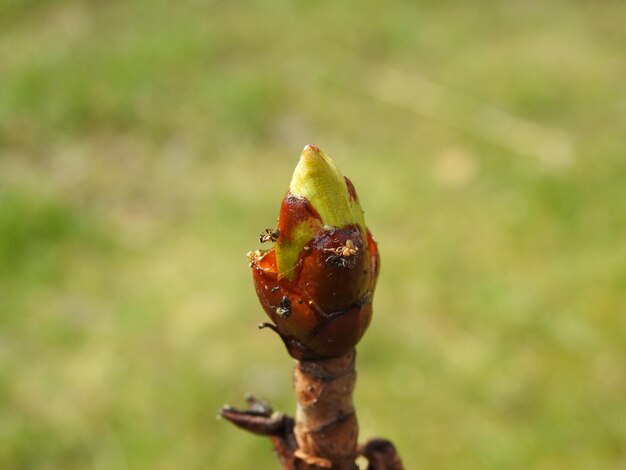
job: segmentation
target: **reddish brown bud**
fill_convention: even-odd
[[[249,254],[256,291],[263,308],[274,323],[292,356],[299,359],[341,356],[357,344],[370,323],[372,311],[372,299],[379,266],[377,246],[364,224],[361,208],[352,183],[341,175],[332,161],[315,146],[306,146],[289,188],[282,202],[278,225],[279,236],[275,247],[265,253],[259,251]]]

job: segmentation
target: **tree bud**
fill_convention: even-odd
[[[275,241],[275,246],[266,252],[258,250],[249,254],[256,291],[260,301],[292,356],[298,359],[309,359],[340,356],[356,345],[369,325],[372,313],[372,299],[379,268],[379,258],[376,244],[365,225],[363,213],[353,185],[348,178],[343,177],[332,160],[314,145],[309,145],[304,148],[287,193],[282,201],[277,229],[268,229],[261,237],[261,241]]]

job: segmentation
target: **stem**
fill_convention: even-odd
[[[296,419],[274,411],[266,401],[247,396],[248,410],[242,410],[225,405],[218,414],[242,429],[271,439],[276,455],[283,470],[357,470],[355,461],[358,456],[364,456],[368,462],[367,470],[403,470],[403,465],[392,443],[386,439],[374,438],[357,448],[358,426],[352,396],[356,380],[355,361],[356,354],[354,349],[342,357],[316,360],[296,360],[294,371],[294,387],[298,405]]]
[[[295,455],[307,464],[306,470],[326,469],[339,470],[353,470],[357,468],[355,461],[357,454],[358,425],[352,397],[356,381],[355,361],[356,351],[353,349],[342,357],[320,360],[296,360],[294,371],[294,384],[296,399],[298,403],[294,431],[298,447]]]

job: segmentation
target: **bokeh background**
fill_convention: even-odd
[[[0,467],[8,469],[253,469],[277,467],[269,442],[239,431],[215,417],[222,403],[241,405],[248,390],[268,399],[280,410],[292,411],[291,362],[275,335],[255,328],[264,318],[254,294],[245,253],[258,247],[258,233],[272,224],[303,145],[316,142],[354,182],[383,257],[373,324],[359,348],[356,400],[363,438],[379,435],[393,439],[409,468],[574,469],[626,468],[626,59],[626,3],[621,1],[435,2],[316,1],[0,1]]]

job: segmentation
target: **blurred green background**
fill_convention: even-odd
[[[574,469],[626,468],[626,58],[626,2],[494,2],[252,1],[0,1],[0,467],[10,469],[252,469],[277,467],[269,442],[239,431],[214,416],[224,402],[241,405],[248,390],[268,399],[280,410],[292,411],[291,362],[275,335],[255,328],[264,317],[253,292],[245,251],[257,248],[259,231],[272,225],[303,145],[316,142],[354,182],[383,257],[373,324],[359,347],[357,401],[362,439],[377,435],[393,439],[409,468]]]

